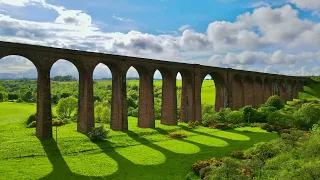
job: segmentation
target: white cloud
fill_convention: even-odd
[[[59,11],[59,15],[56,19],[55,22],[58,23],[67,24],[71,24],[81,26],[92,26],[92,17],[87,14],[79,10],[61,10],[63,11]]]
[[[257,2],[250,4],[250,7],[253,8],[265,7],[269,7],[272,6],[268,3],[263,1],[258,1],[260,2]]]
[[[291,3],[293,3],[297,5],[297,7],[302,8],[300,9],[304,9],[315,10],[320,9],[320,1],[318,0],[291,0]]]
[[[0,4],[4,4],[14,6],[25,6],[27,4],[34,3],[34,2],[38,3],[43,1],[40,0],[0,0]]]
[[[182,25],[179,29],[179,31],[184,31],[190,28],[191,26],[188,24],[184,24],[186,25]]]
[[[55,22],[38,22],[16,19],[9,16],[0,14],[0,40],[42,45],[65,48],[103,52],[125,55],[192,63],[196,63],[224,67],[229,67],[243,69],[264,71],[266,66],[270,68],[276,66],[289,66],[296,69],[296,65],[301,64],[305,65],[310,62],[320,62],[320,52],[316,49],[320,46],[320,24],[318,23],[299,19],[298,12],[289,5],[278,8],[263,7],[255,9],[252,13],[245,13],[237,17],[236,22],[218,21],[210,23],[205,33],[201,33],[194,30],[189,30],[190,26],[185,26],[181,35],[163,32],[161,35],[156,35],[134,31],[129,31],[128,33],[112,32],[104,32],[97,26],[93,24],[91,16],[80,10],[69,10],[65,8],[45,3],[45,1],[39,1],[43,7],[57,10],[57,17]],[[106,70],[98,66],[96,76],[104,77],[103,73]],[[308,52],[307,47],[314,47],[316,50]],[[270,53],[262,52],[267,49]],[[280,69],[279,72],[286,72],[282,69]],[[297,49],[292,50],[293,46]]]
[[[181,40],[181,45],[187,48],[198,49],[203,49],[208,47],[209,46],[209,42],[207,38],[204,34],[196,32],[192,30],[185,30],[182,35]]]
[[[134,22],[134,20],[130,19],[128,19],[116,16],[114,13],[112,16],[112,18],[120,21],[129,22]]]
[[[319,60],[320,62],[320,58],[319,53],[309,52],[302,52],[298,54],[290,54],[286,53],[281,50],[277,50],[279,51],[274,51],[273,53],[269,53],[253,51],[246,51],[239,53],[228,53],[225,55],[214,55],[211,57],[211,61],[213,65],[219,65],[217,66],[226,65],[251,65],[255,64],[284,65],[290,65],[298,63],[304,63],[311,62]]]

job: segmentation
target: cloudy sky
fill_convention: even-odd
[[[150,58],[231,68],[292,75],[320,75],[320,0],[203,0],[199,1],[185,0],[71,0],[0,0],[0,40],[5,41],[16,42],[90,51]],[[31,62],[21,57],[8,56],[0,60],[0,77],[32,77],[36,76],[35,68]],[[59,60],[52,69],[51,75],[77,74],[76,69],[67,61]],[[94,73],[95,78],[110,77],[110,71],[105,66],[98,66]],[[135,72],[130,70],[127,76],[135,76]]]

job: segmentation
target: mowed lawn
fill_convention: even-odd
[[[152,128],[143,129],[136,127],[138,119],[129,117],[129,131],[123,132],[119,132],[111,131],[107,140],[97,143],[92,143],[85,135],[81,134],[76,131],[76,123],[72,123],[58,128],[57,140],[56,138],[56,128],[53,126],[53,132],[54,139],[50,140],[39,140],[35,135],[35,128],[30,129],[26,128],[24,122],[29,115],[35,112],[36,106],[31,104],[5,103],[0,103],[0,179],[111,179],[120,180],[137,179],[141,180],[146,179],[158,179],[179,180],[184,179],[189,170],[191,165],[196,161],[216,157],[228,156],[232,150],[237,150],[246,149],[261,141],[268,141],[279,137],[274,133],[268,133],[258,128],[247,127],[228,131],[223,131],[201,127],[194,129],[189,129],[186,124],[180,122],[178,126],[165,126],[156,121],[156,128]],[[166,135],[171,132],[185,132],[189,137],[182,139],[171,139]]]

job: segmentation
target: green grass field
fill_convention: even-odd
[[[25,127],[24,122],[29,115],[35,112],[37,106],[30,104],[22,104],[5,102],[0,104],[0,179],[117,179],[121,180],[128,179],[158,179],[179,180],[184,179],[189,170],[192,163],[200,159],[207,159],[213,157],[219,157],[228,156],[232,150],[239,150],[248,148],[261,141],[267,141],[279,137],[274,133],[268,133],[258,128],[245,127],[229,131],[224,131],[200,127],[196,129],[189,129],[186,124],[180,122],[178,126],[165,126],[156,121],[156,128],[153,129],[149,128],[143,129],[136,127],[138,119],[129,117],[129,131],[125,132],[119,132],[111,131],[108,139],[102,142],[96,143],[92,143],[87,136],[76,132],[76,124],[72,123],[58,128],[58,141],[56,137],[55,127],[53,127],[54,140],[39,140],[35,135],[35,128],[29,129]],[[171,132],[185,132],[189,137],[182,139],[171,139],[166,135]]]

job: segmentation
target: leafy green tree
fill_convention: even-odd
[[[107,106],[103,106],[103,104],[100,104],[96,106],[94,110],[95,122],[106,124],[104,123],[110,123],[111,115],[111,111],[109,107]]]
[[[66,118],[70,118],[72,113],[77,109],[77,99],[71,96],[69,97],[60,99],[58,103],[56,111],[59,117],[63,119]]]
[[[312,128],[313,124],[320,122],[320,107],[310,103],[305,103],[307,104],[303,104],[294,114],[295,120],[294,124],[299,128],[305,129],[306,130],[310,130],[308,129]]]
[[[284,105],[281,100],[279,96],[275,95],[271,96],[270,96],[265,104],[265,106],[272,106],[277,108],[278,110],[283,108],[284,106]]]

